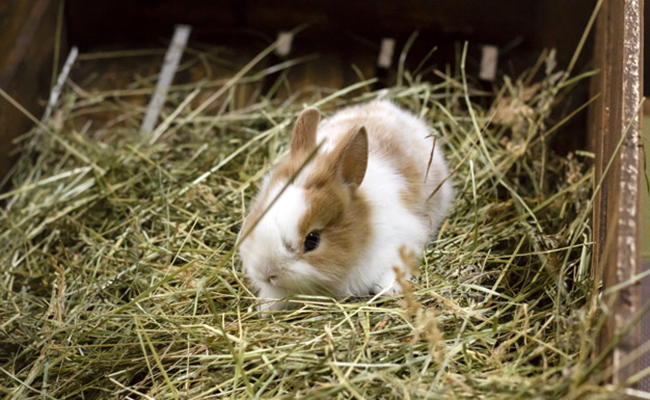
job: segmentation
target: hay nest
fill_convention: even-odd
[[[13,189],[0,197],[6,202],[0,213],[0,361],[1,391],[9,398],[184,398],[315,398],[366,399],[469,398],[473,399],[572,398],[616,392],[616,388],[597,386],[611,374],[593,354],[595,333],[600,323],[597,291],[590,276],[592,175],[586,151],[560,157],[546,150],[548,139],[565,120],[552,120],[551,110],[578,79],[553,71],[552,58],[542,57],[535,68],[490,94],[471,88],[462,68],[435,73],[443,78],[432,84],[421,74],[402,73],[399,86],[372,92],[369,80],[335,92],[318,87],[281,101],[254,95],[244,106],[235,106],[232,98],[263,75],[250,73],[231,83],[217,107],[200,109],[184,101],[194,88],[223,87],[224,82],[201,82],[173,90],[157,131],[143,137],[137,132],[145,109],[122,101],[111,92],[89,93],[72,81],[32,147],[33,132],[20,140],[23,155],[12,177]],[[335,302],[320,297],[300,301],[298,309],[261,317],[256,310],[235,249],[238,229],[261,176],[286,150],[292,122],[305,105],[318,105],[327,115],[342,106],[380,98],[388,98],[421,116],[443,143],[458,193],[452,212],[421,262],[419,277],[407,285],[405,296],[350,298]],[[78,123],[106,110],[118,110],[120,115],[102,123]],[[151,89],[152,81],[136,77],[127,90]]]

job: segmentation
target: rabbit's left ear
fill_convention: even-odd
[[[365,127],[362,127],[348,137],[347,141],[343,142],[335,152],[334,162],[338,173],[344,183],[353,185],[360,186],[364,179],[367,167],[368,157],[368,137]]]
[[[316,145],[316,140],[317,128],[320,121],[320,113],[317,108],[310,107],[301,112],[297,119],[293,129],[291,143],[290,155],[292,159],[300,156],[304,156],[312,152]]]

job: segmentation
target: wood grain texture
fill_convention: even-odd
[[[596,182],[602,181],[602,187],[596,198],[594,213],[595,252],[594,267],[596,277],[601,278],[605,289],[630,280],[640,272],[638,216],[639,209],[640,123],[639,106],[641,99],[642,77],[642,25],[643,5],[641,0],[605,0],[598,21],[595,47],[595,64],[602,72],[592,83],[593,94],[601,94],[591,111],[590,144],[596,155]],[[607,362],[612,372],[612,383],[622,384],[639,370],[638,356],[635,352],[640,342],[640,328],[638,324],[631,326],[640,308],[640,289],[638,282],[608,294],[603,299],[611,312],[599,338],[599,348],[604,352],[613,341],[617,341]],[[628,333],[619,338],[617,334],[628,329]],[[613,158],[613,162],[608,172],[607,165]]]
[[[0,48],[7,52],[2,54],[0,60],[0,86],[29,111],[39,117],[43,110],[43,103],[50,91],[52,72],[54,44],[57,20],[58,0],[9,1],[10,6],[0,6],[0,27],[8,29],[0,36]],[[14,161],[12,140],[24,133],[32,127],[33,123],[19,111],[4,100],[0,100],[0,162],[0,182],[11,167]]]

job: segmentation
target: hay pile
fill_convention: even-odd
[[[396,399],[438,398],[461,399],[579,398],[593,393],[615,393],[615,388],[597,386],[612,373],[590,358],[599,321],[595,289],[589,271],[592,237],[589,221],[593,172],[587,167],[589,154],[581,151],[562,158],[544,149],[559,123],[550,119],[550,112],[573,82],[554,70],[548,57],[522,78],[507,81],[496,94],[472,89],[461,69],[436,73],[445,78],[435,85],[405,72],[400,86],[372,92],[369,81],[335,92],[319,88],[302,94],[302,100],[271,101],[260,95],[239,109],[231,100],[244,85],[234,84],[218,108],[198,114],[182,100],[196,87],[208,87],[204,81],[172,92],[161,122],[163,128],[144,138],[137,133],[144,110],[70,83],[32,151],[29,146],[31,134],[22,139],[23,155],[0,213],[0,377],[0,389],[6,398],[163,399],[251,398]],[[295,310],[264,317],[257,313],[234,247],[245,209],[266,169],[287,150],[291,123],[304,105],[317,105],[327,114],[344,105],[367,101],[379,97],[388,98],[422,116],[443,142],[458,191],[457,201],[437,240],[429,245],[420,273],[403,298],[352,298],[337,302],[314,298]],[[120,110],[120,119],[77,127],[78,119],[105,109]],[[134,78],[133,90],[153,83]]]

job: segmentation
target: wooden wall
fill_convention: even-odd
[[[0,2],[0,74],[0,88],[39,119],[44,109],[43,105],[49,94],[52,81],[52,71],[59,4],[58,0],[13,0]],[[24,114],[2,97],[0,100],[0,183],[12,166],[16,158],[13,149],[12,140],[29,130],[34,125]]]
[[[641,161],[640,126],[640,103],[642,98],[643,76],[642,36],[643,32],[643,2],[636,0],[606,0],[598,18],[594,64],[601,72],[592,82],[592,94],[601,96],[591,109],[590,118],[589,143],[595,154],[595,181],[602,184],[595,200],[594,215],[594,228],[595,244],[593,265],[596,276],[602,279],[604,291],[625,282],[632,282],[613,292],[605,292],[603,299],[611,313],[600,336],[600,348],[608,354],[610,373],[614,383],[623,383],[640,370],[638,349],[640,342],[640,326],[637,322],[641,318],[640,282],[634,282],[634,277],[640,273],[639,236],[639,198]],[[619,332],[629,332],[621,337],[615,335]]]

